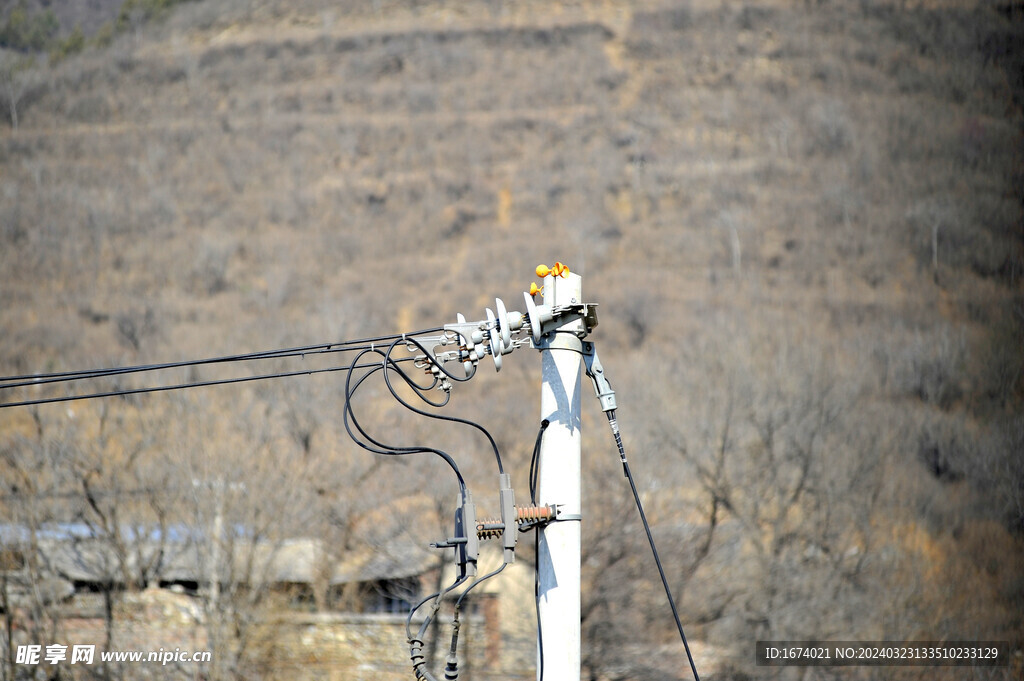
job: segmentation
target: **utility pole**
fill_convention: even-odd
[[[558,521],[539,529],[538,570],[539,654],[543,656],[543,678],[552,681],[578,681],[581,669],[580,655],[581,479],[581,382],[582,336],[586,333],[583,320],[576,320],[544,336],[536,347],[541,350],[542,362],[541,418],[550,422],[544,433],[539,456],[538,505],[558,505]],[[582,303],[582,284],[580,275],[570,273],[560,276],[548,273],[544,282],[544,306],[553,307]],[[542,669],[538,664],[538,680]]]

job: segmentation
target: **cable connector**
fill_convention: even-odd
[[[597,354],[595,344],[591,342],[583,342],[582,347],[587,376],[591,378],[596,394],[600,402],[602,410],[607,413],[613,413],[617,408],[615,393],[604,374],[603,367]]]
[[[477,573],[477,565],[479,553],[479,539],[478,535],[475,506],[471,493],[467,490],[464,497],[460,494],[454,516],[454,536],[443,541],[431,543],[431,548],[455,548],[455,562],[459,569],[460,577],[475,577]]]
[[[449,653],[446,659],[446,665],[444,673],[444,677],[445,681],[457,681],[459,676],[458,667],[457,648],[460,626],[460,622],[458,616],[458,610],[456,610],[452,627],[453,630]]]
[[[465,498],[456,510],[455,517],[455,532],[457,537],[466,537],[466,543],[455,547],[456,555],[456,562],[460,569],[460,576],[466,576],[475,577],[477,573],[477,563],[479,552],[479,540],[475,531],[476,521],[475,505],[472,499],[471,492],[466,491]]]
[[[517,517],[515,505],[514,493],[511,487],[511,476],[507,474],[499,474],[500,483],[499,500],[500,504],[501,520],[504,526],[502,531],[504,553],[503,558],[504,563],[513,563],[515,559],[515,548],[518,537],[517,526]]]

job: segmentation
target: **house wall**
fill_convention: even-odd
[[[268,619],[248,635],[245,655],[247,667],[263,679],[298,680],[315,679],[409,681],[413,676],[405,627],[405,614],[298,611],[289,596],[292,585],[274,591],[279,601],[262,611]],[[536,651],[536,627],[533,593],[533,571],[529,561],[517,561],[495,578],[481,582],[464,604],[459,646],[461,681],[535,679]],[[111,650],[150,650],[163,649],[206,650],[209,646],[201,602],[193,596],[155,587],[138,592],[122,592],[117,595],[113,616]],[[23,630],[15,635],[16,643],[96,644],[99,650],[105,649],[107,633],[103,595],[85,590],[53,606],[52,615],[59,621],[57,641],[28,641]],[[126,673],[137,679],[142,669],[148,679],[192,678],[196,673],[217,675],[212,665],[188,665],[174,669],[146,665],[125,667]],[[438,679],[442,678],[451,635],[450,601],[441,612],[439,633],[430,670]],[[480,572],[485,575],[500,565],[500,552],[484,552]],[[423,593],[437,586],[439,574],[423,574]],[[61,672],[79,678],[81,669],[66,666]],[[430,650],[433,628],[428,631],[425,652]],[[441,583],[452,583],[453,575],[444,574]]]

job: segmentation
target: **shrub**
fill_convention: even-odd
[[[118,14],[115,25],[117,30],[122,31],[140,23],[164,14],[175,6],[193,0],[125,0]]]
[[[55,41],[54,45],[50,50],[50,63],[56,63],[72,55],[82,51],[86,44],[85,36],[80,27],[76,25],[72,32],[65,39]]]
[[[8,14],[6,21],[0,29],[0,47],[23,51],[39,51],[45,49],[59,29],[58,21],[54,13],[50,10],[37,14],[29,14],[23,1]]]

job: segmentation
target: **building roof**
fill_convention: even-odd
[[[149,537],[128,541],[121,556],[110,540],[77,532],[53,531],[36,535],[37,557],[42,572],[73,582],[122,583],[125,575],[155,581],[202,583],[209,580],[208,554],[193,537],[183,542]],[[330,584],[406,578],[422,574],[437,566],[439,554],[410,541],[398,539],[347,552],[332,560],[324,558],[329,555],[320,539],[296,538],[277,543],[262,540],[254,544],[235,543],[236,564],[250,567],[255,581],[275,583],[313,583],[319,570],[328,570]],[[28,531],[8,526],[0,529],[0,545],[25,547],[28,543]]]

